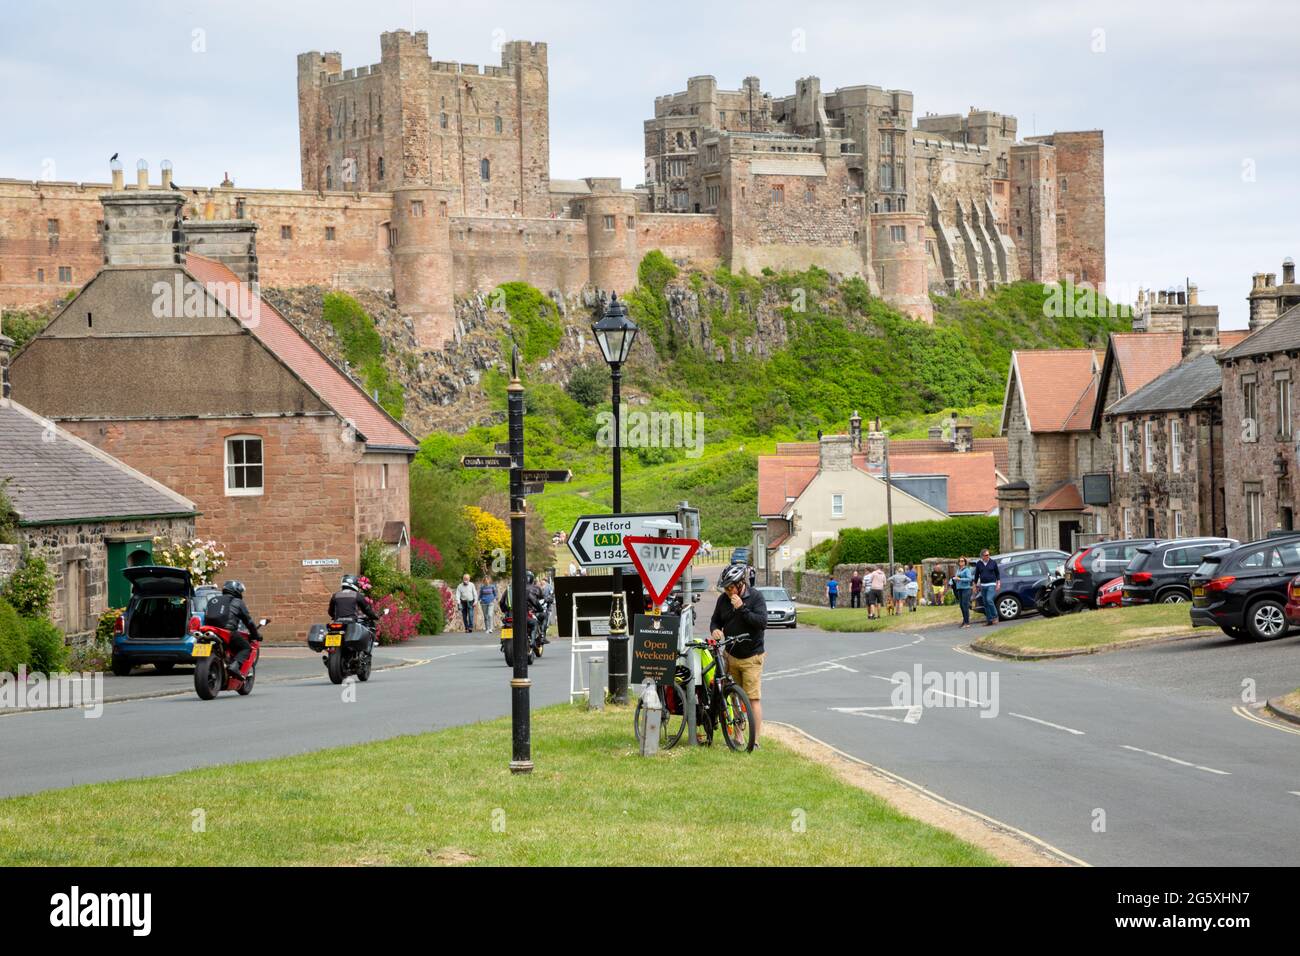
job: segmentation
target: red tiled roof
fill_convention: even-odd
[[[785,511],[787,497],[798,497],[819,471],[819,459],[818,455],[790,455],[758,456],[758,514],[763,515],[778,515]]]
[[[1096,373],[1099,365],[1096,353],[1089,349],[1017,351],[1013,353],[1013,364],[1031,433],[1090,430],[1093,407],[1096,401]]]
[[[1080,492],[1076,484],[1072,482],[1067,482],[1045,496],[1038,501],[1034,507],[1038,510],[1051,511],[1077,511],[1084,509],[1084,503]]]
[[[340,417],[351,422],[369,445],[389,447],[414,453],[418,448],[417,440],[391,417],[359,386],[312,344],[301,332],[263,299],[254,304],[252,291],[223,263],[189,252],[186,257],[186,268],[201,283],[269,349],[311,388]]]
[[[902,440],[891,440],[889,447],[891,456],[937,453],[954,453],[952,444],[942,439],[906,439]],[[972,451],[976,453],[987,452],[993,454],[996,470],[1006,476],[1008,464],[1008,439],[1004,437],[974,438]]]
[[[1233,330],[1221,331],[1219,335],[1219,344],[1222,351],[1233,347],[1241,342],[1251,334],[1250,329]]]
[[[997,506],[995,457],[991,452],[911,454],[895,454],[891,443],[890,467],[892,475],[948,475],[948,510],[949,514],[986,514]],[[866,471],[865,456],[855,456],[855,465]],[[880,477],[880,471],[870,470],[871,474]]]
[[[1136,391],[1182,361],[1182,332],[1140,333],[1112,333],[1110,340],[1122,379],[1125,395]]]

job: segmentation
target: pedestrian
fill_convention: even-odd
[[[1000,570],[997,562],[990,557],[989,549],[982,549],[980,560],[975,563],[974,572],[975,584],[979,589],[986,619],[985,626],[990,626],[997,623],[994,601],[995,593],[1000,580]]]
[[[487,575],[479,589],[478,599],[481,605],[486,632],[491,633],[495,626],[495,608],[498,595],[497,588],[492,577]]]
[[[930,576],[931,590],[931,599],[933,604],[941,606],[944,605],[946,576],[943,569],[940,565],[935,564],[932,569]]]
[[[908,564],[904,572],[908,579],[908,584],[906,585],[907,605],[910,612],[915,612],[917,608],[918,582],[916,569],[914,565]]]
[[[970,628],[970,612],[974,571],[964,555],[958,558],[958,565],[951,582],[961,610],[963,621],[962,628]]]
[[[884,593],[886,582],[886,576],[883,569],[879,566],[873,566],[868,579],[868,610],[870,619],[879,619],[884,602]]]
[[[474,631],[474,606],[478,598],[478,591],[471,580],[470,575],[466,572],[456,590],[456,597],[460,605],[465,632],[469,633]]]
[[[826,591],[828,602],[830,609],[835,609],[838,593],[838,581],[832,576],[827,580],[826,587]]]
[[[895,565],[894,570],[889,579],[892,600],[891,605],[893,615],[901,614],[906,598],[906,588],[909,581],[900,566]]]
[[[863,579],[861,573],[855,569],[851,577],[850,584],[851,608],[860,608],[863,588]]]
[[[751,564],[748,568],[748,586],[750,589],[754,588],[756,580],[756,567]]]

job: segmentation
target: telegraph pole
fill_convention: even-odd
[[[526,535],[526,501],[523,476],[524,452],[524,390],[518,374],[519,351],[517,345],[512,348],[511,378],[508,388],[508,430],[510,465],[509,479],[511,548],[511,609],[513,617],[513,676],[510,683],[512,704],[512,758],[509,766],[512,773],[531,773],[534,767],[531,758],[530,694],[531,681],[528,676],[529,636],[528,613]]]

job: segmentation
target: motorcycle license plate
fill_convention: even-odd
[[[324,643],[326,647],[340,647],[342,642],[342,634],[326,634]]]
[[[501,630],[501,640],[511,640],[513,635],[512,628],[508,627],[503,627]]]
[[[192,657],[211,657],[212,647],[211,643],[202,642],[197,642],[193,645],[192,652]]]
[[[1197,597],[1201,598],[1205,597],[1206,593],[1204,587],[1198,587],[1193,587],[1192,591],[1193,597]]]

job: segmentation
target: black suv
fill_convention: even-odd
[[[1088,607],[1096,607],[1096,595],[1101,586],[1123,575],[1128,564],[1135,556],[1139,547],[1158,543],[1158,539],[1143,538],[1105,541],[1084,547],[1071,554],[1065,562],[1065,594],[1071,599]]]
[[[1238,546],[1239,542],[1234,539],[1218,537],[1198,537],[1173,540],[1139,547],[1136,554],[1125,570],[1122,603],[1124,607],[1160,603],[1180,603],[1192,600],[1188,579],[1206,554]]]
[[[1279,537],[1252,542],[1206,555],[1189,580],[1192,596],[1191,621],[1194,626],[1217,626],[1235,639],[1270,640],[1284,636],[1289,631],[1284,609],[1287,602],[1289,583],[1300,571],[1300,535],[1287,538]]]

